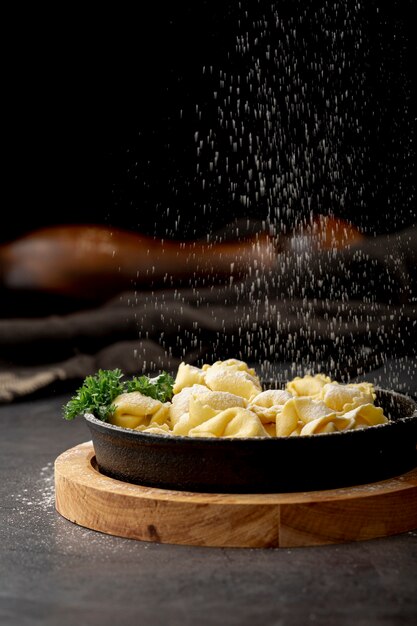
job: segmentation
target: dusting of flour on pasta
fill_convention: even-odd
[[[285,389],[263,389],[259,377],[245,362],[237,359],[229,359],[211,364],[205,364],[200,368],[183,363],[179,366],[173,389],[174,394],[170,402],[149,399],[138,392],[120,394],[114,401],[115,410],[109,421],[116,425],[155,434],[195,437],[230,438],[263,437],[263,438],[305,436],[360,429],[383,424],[388,421],[381,408],[375,405],[376,394],[372,383],[342,384],[322,374],[297,377],[288,382]]]

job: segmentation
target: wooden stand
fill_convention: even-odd
[[[162,490],[125,483],[102,475],[97,469],[92,442],[86,442],[66,451],[57,458],[55,464],[56,509],[62,516],[79,525],[108,534],[145,541],[202,546],[235,547],[284,547],[309,546],[370,539],[401,533],[417,528],[417,469],[395,478],[371,484],[333,490],[293,493],[269,494],[212,494]]]

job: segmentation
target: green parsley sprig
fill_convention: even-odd
[[[172,397],[174,380],[168,373],[164,372],[152,379],[146,376],[134,377],[129,380],[122,380],[123,374],[120,369],[104,370],[100,369],[95,375],[86,377],[82,385],[63,408],[63,417],[67,420],[72,420],[78,416],[90,413],[102,421],[107,421],[114,411],[113,400],[119,395],[125,392],[137,391],[165,403]]]
[[[129,392],[137,391],[154,399],[164,402],[172,398],[174,380],[168,373],[164,372],[152,379],[146,376],[134,377],[130,380],[126,381],[126,391]]]

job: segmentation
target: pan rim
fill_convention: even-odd
[[[111,432],[116,432],[129,439],[133,437],[144,442],[153,443],[162,443],[166,442],[177,443],[189,442],[190,445],[196,445],[200,443],[219,446],[224,445],[229,445],[232,441],[236,446],[236,442],[249,443],[256,445],[261,445],[268,441],[268,445],[281,445],[279,444],[270,442],[306,441],[319,438],[323,440],[327,438],[341,437],[364,436],[364,433],[382,431],[411,423],[415,421],[417,427],[417,402],[410,396],[391,390],[375,386],[375,392],[381,391],[390,395],[409,402],[414,405],[414,410],[412,414],[394,419],[388,418],[388,422],[367,427],[352,430],[328,432],[329,433],[315,433],[308,435],[303,435],[283,437],[191,437],[187,435],[157,434],[144,432],[129,428],[115,425],[96,418],[92,413],[84,413],[84,419],[91,424],[102,428]]]

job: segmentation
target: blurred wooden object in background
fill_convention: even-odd
[[[280,252],[297,254],[300,248],[314,250],[337,248],[342,249],[361,240],[363,236],[355,227],[343,220],[320,215],[293,232],[285,235],[272,236],[262,233],[238,240],[207,242],[185,242],[151,237],[130,231],[98,225],[66,225],[52,226],[36,230],[0,247],[0,283],[3,289],[54,294],[86,301],[104,300],[128,289],[172,287],[179,279],[189,280],[191,285],[197,278],[206,278],[206,284],[216,284],[223,279],[242,278],[255,269],[262,272],[273,270]]]

